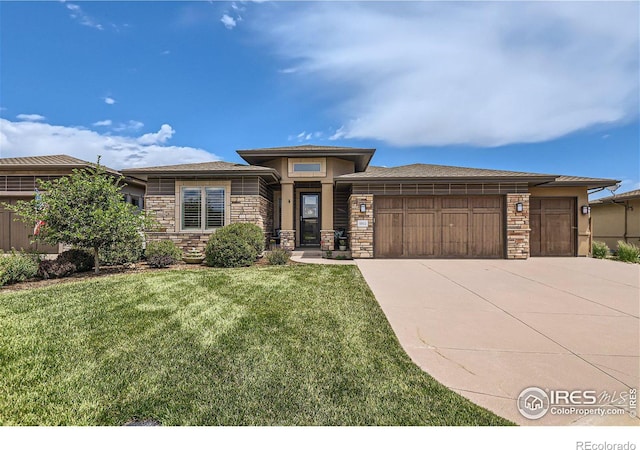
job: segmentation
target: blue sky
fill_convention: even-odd
[[[537,3],[465,2],[100,2],[0,2],[0,153],[2,157],[65,153],[91,161],[100,153],[105,164],[115,168],[171,164],[220,159],[240,162],[236,149],[303,144],[336,145],[378,148],[373,164],[391,166],[418,162],[623,179],[622,191],[640,188],[639,56],[639,4],[635,2],[541,2]]]

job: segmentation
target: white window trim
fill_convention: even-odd
[[[288,158],[288,174],[289,178],[307,177],[321,178],[326,177],[327,169],[326,158]],[[294,164],[320,164],[320,171],[294,171]]]
[[[202,225],[200,229],[182,229],[182,187],[195,188],[201,188],[202,192],[201,202],[204,204],[206,200],[205,188],[224,188],[225,195],[224,202],[225,211],[224,212],[224,221],[223,226],[230,223],[231,195],[231,180],[176,180],[175,187],[175,196],[176,200],[175,217],[176,229],[181,233],[189,233],[208,234],[213,233],[219,228],[206,229],[206,220],[203,220]]]

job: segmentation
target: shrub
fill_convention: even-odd
[[[134,234],[126,240],[116,243],[110,247],[104,248],[99,251],[99,258],[101,263],[107,266],[127,264],[128,263],[134,263],[140,260],[144,251],[143,248],[143,240],[141,234]]]
[[[90,271],[94,266],[94,257],[89,251],[81,249],[73,249],[62,252],[56,259],[56,261],[61,263],[67,262],[72,263],[75,267],[74,271],[81,272]]]
[[[24,281],[37,275],[39,262],[37,256],[23,253],[18,253],[14,251],[10,256],[0,257],[0,286]]]
[[[266,254],[266,257],[270,265],[286,265],[290,258],[290,253],[283,249],[276,249]]]
[[[640,248],[639,248],[633,244],[622,241],[618,241],[617,258],[621,261],[627,262],[636,263],[640,262]]]
[[[44,279],[55,278],[61,278],[69,276],[77,272],[77,266],[69,261],[55,259],[57,260],[46,260],[40,261],[37,276]]]
[[[219,267],[237,267],[248,266],[255,262],[256,258],[264,249],[264,236],[262,231],[257,225],[246,223],[238,223],[225,226],[217,230],[210,238],[205,249],[205,263],[210,266]]]
[[[610,250],[606,243],[597,241],[594,241],[592,245],[592,253],[594,258],[604,259],[607,258],[610,253]]]
[[[148,243],[145,252],[148,264],[153,267],[167,267],[170,265],[174,264],[181,258],[182,254],[181,250],[170,240],[163,240]]]

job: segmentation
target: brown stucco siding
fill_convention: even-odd
[[[640,246],[640,199],[635,199],[631,200],[621,200],[617,203],[591,204],[591,213],[593,240],[604,242],[613,250],[617,248],[617,241],[625,241]],[[625,233],[625,208],[626,210],[626,236]]]

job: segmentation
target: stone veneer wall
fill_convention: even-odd
[[[271,235],[273,228],[273,203],[264,197],[257,195],[232,195],[231,200],[230,223],[253,223],[261,227],[266,236]]]
[[[334,230],[321,230],[321,250],[326,251],[335,249],[335,235]]]
[[[203,251],[211,233],[185,232],[177,232],[176,221],[176,205],[175,196],[162,195],[154,196],[147,195],[145,199],[145,209],[154,212],[155,218],[159,223],[159,231],[146,233],[148,241],[157,241],[165,239],[170,239],[183,250],[194,247]],[[261,227],[265,233],[265,237],[271,234],[273,225],[273,209],[272,202],[259,195],[249,195],[235,196],[231,195],[230,223],[244,222],[253,223]]]
[[[506,195],[507,205],[506,217],[507,225],[507,259],[527,259],[530,254],[530,236],[529,213],[530,209],[529,204],[529,193],[512,193]],[[516,203],[523,203],[523,212],[517,212],[516,210]]]
[[[280,240],[281,238],[280,244],[281,248],[292,252],[295,248],[295,230],[281,230],[280,235]]]
[[[373,258],[374,254],[373,241],[373,229],[374,207],[372,194],[354,194],[349,197],[349,244],[353,258]],[[358,227],[358,220],[367,220],[367,227]],[[360,212],[360,204],[366,204],[366,212]]]

